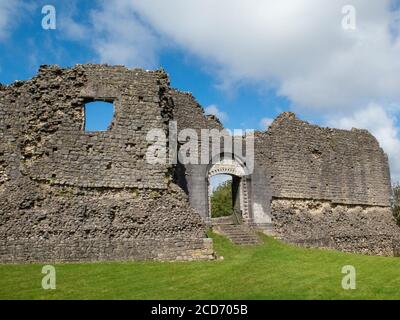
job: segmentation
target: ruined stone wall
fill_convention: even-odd
[[[178,131],[185,129],[194,129],[197,133],[199,139],[201,138],[201,129],[212,129],[223,130],[223,127],[219,120],[214,116],[205,114],[204,110],[196,100],[191,93],[180,92],[177,90],[172,90],[171,93],[174,103],[173,114],[178,126]],[[195,165],[187,164],[178,166],[177,177],[178,183],[186,190],[189,195],[191,205],[202,216],[203,220],[208,218],[208,192],[207,177],[209,164],[203,164]],[[201,142],[199,140],[199,157],[202,146]]]
[[[284,113],[277,118],[266,132],[257,134],[255,147],[257,163],[262,165],[269,176],[272,195],[271,212],[276,234],[281,238],[287,241],[309,246],[320,246],[355,252],[385,255],[393,255],[393,242],[400,238],[400,229],[396,224],[390,209],[390,199],[391,191],[389,169],[387,157],[374,137],[366,131],[354,129],[350,131],[317,127],[297,119],[294,114]]]
[[[70,69],[62,69],[56,66],[43,66],[36,77],[27,81],[19,81],[9,86],[0,86],[0,262],[121,260],[132,259],[213,259],[212,243],[206,238],[203,218],[207,219],[208,205],[207,176],[210,163],[198,165],[149,164],[146,157],[149,144],[145,138],[151,129],[162,129],[168,136],[170,120],[177,120],[179,130],[190,128],[200,134],[201,129],[223,129],[222,124],[213,116],[207,116],[192,95],[171,89],[167,75],[162,71],[130,70],[120,66],[92,65],[79,65]],[[390,180],[387,158],[374,137],[364,130],[338,130],[318,127],[299,120],[292,113],[284,113],[275,120],[267,132],[257,132],[255,144],[255,171],[247,177],[250,215],[265,224],[274,223],[277,236],[287,241],[304,245],[328,247],[348,251],[388,255],[393,254],[393,242],[399,243],[399,230],[389,210]],[[84,132],[84,104],[94,100],[113,101],[115,112],[110,129],[102,132]]]
[[[169,80],[164,72],[146,72],[142,70],[131,70],[121,67],[109,67],[93,65],[86,65],[64,70],[56,67],[41,68],[37,77],[29,81],[14,84],[5,103],[10,113],[5,119],[5,127],[10,126],[12,134],[20,148],[23,172],[38,181],[50,181],[58,184],[88,187],[127,187],[166,188],[168,181],[165,176],[169,166],[155,166],[147,164],[145,156],[148,145],[146,138],[147,132],[153,128],[166,129],[168,120],[171,116],[171,107],[165,94]],[[84,103],[94,100],[114,101],[115,112],[111,130],[89,133],[84,131]]]
[[[6,151],[8,151],[8,145],[5,141],[6,129],[5,124],[6,112],[6,108],[4,102],[4,94],[6,91],[6,87],[0,85],[0,188],[2,185],[7,179],[7,172],[9,171],[8,166],[9,165],[7,159]]]
[[[208,259],[213,257],[212,249],[205,235],[205,228],[198,214],[190,207],[185,193],[173,183],[174,167],[168,164],[151,165],[146,162],[146,152],[149,145],[145,138],[150,129],[159,128],[168,133],[168,123],[172,118],[173,103],[169,93],[169,79],[163,71],[149,72],[137,69],[129,70],[123,67],[100,65],[85,65],[67,69],[43,66],[36,77],[31,80],[17,82],[7,87],[1,87],[0,106],[0,230],[0,261],[53,261],[137,259]],[[84,103],[94,100],[113,101],[115,110],[114,119],[109,130],[102,132],[84,132]]]
[[[276,119],[267,132],[259,134],[255,144],[256,156],[270,173],[274,198],[313,199],[329,200],[335,203],[346,204],[357,204],[377,206],[389,206],[391,191],[389,169],[387,157],[374,137],[365,130],[354,129],[350,131],[326,128],[322,128],[297,119],[294,114],[285,113]]]
[[[221,123],[218,118],[213,115],[206,115],[203,108],[201,106],[196,100],[191,93],[181,92],[177,90],[171,90],[171,94],[173,101],[175,107],[173,108],[174,120],[177,121],[180,130],[188,128],[196,130],[200,137],[200,129],[214,129],[223,130],[223,127]]]
[[[334,204],[330,201],[275,199],[272,203],[272,210],[274,219],[275,231],[282,239],[288,242],[310,247],[322,247],[335,249],[348,252],[389,256],[394,255],[395,246],[400,240],[400,231],[389,207],[382,207],[355,205]]]

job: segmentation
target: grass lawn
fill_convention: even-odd
[[[373,257],[349,254],[325,250],[300,248],[282,243],[271,238],[264,237],[265,244],[254,247],[241,247],[233,245],[225,238],[215,234],[210,234],[214,239],[214,246],[219,255],[225,259],[212,262],[145,262],[56,264],[57,290],[42,290],[41,285],[42,274],[41,269],[43,265],[36,264],[22,265],[0,265],[0,299],[400,299],[400,258]],[[357,271],[357,290],[342,290],[341,282],[344,275],[340,271],[344,265],[353,265]]]

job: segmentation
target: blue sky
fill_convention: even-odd
[[[261,119],[265,117],[274,118],[279,112],[288,110],[289,101],[284,97],[278,97],[273,90],[261,90],[258,86],[244,85],[235,88],[228,92],[220,89],[214,75],[203,64],[201,60],[178,47],[170,47],[160,52],[157,63],[151,66],[152,69],[164,68],[169,74],[172,86],[181,90],[192,92],[200,104],[205,108],[209,106],[216,106],[220,112],[226,114],[221,120],[228,129],[245,128],[264,129]],[[28,5],[21,14],[21,20],[6,40],[0,43],[0,83],[9,84],[16,80],[22,80],[31,78],[36,74],[41,64],[56,64],[66,67],[89,62],[94,63],[104,63],[88,43],[72,40],[65,35],[65,30],[61,27],[51,30],[44,30],[41,25],[42,18],[46,15],[41,13],[42,6],[51,3],[47,1],[37,1],[32,5]],[[61,1],[52,1],[56,9],[59,26],[63,15],[69,15],[72,10],[74,14],[74,19],[84,25],[88,23],[90,12],[96,8],[96,1],[82,1],[67,5]],[[103,111],[99,117],[99,121],[102,121]],[[24,4],[31,4],[27,0]]]
[[[0,0],[0,82],[6,84],[33,77],[41,64],[57,64],[64,67],[86,62],[118,64],[149,69],[164,68],[170,76],[172,86],[184,91],[190,91],[208,112],[218,114],[227,128],[247,128],[262,129],[282,111],[294,111],[302,119],[321,125],[349,129],[353,127],[366,128],[376,136],[390,158],[394,180],[400,179],[400,141],[399,135],[400,91],[400,42],[398,36],[400,28],[399,1],[381,0],[333,0],[328,2],[320,0],[279,0],[250,0],[246,1],[234,0],[162,0],[102,0],[66,1]],[[43,30],[41,8],[48,3],[56,8],[57,26],[55,30]],[[345,27],[343,21],[352,22],[352,16],[342,10],[349,3],[355,11],[354,29]]]

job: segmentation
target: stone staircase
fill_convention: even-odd
[[[254,231],[244,225],[241,225],[229,223],[221,223],[213,226],[214,231],[223,235],[227,236],[234,244],[239,245],[254,245],[261,244],[261,241]]]
[[[257,229],[265,234],[269,236],[274,237],[276,238],[276,234],[274,224],[272,223],[266,223],[262,224],[258,224],[254,226],[251,225],[251,227],[253,227]]]
[[[227,216],[216,218],[212,218],[211,221],[212,225],[215,226],[220,225],[224,225],[228,224],[230,225],[234,224],[234,220],[233,215],[229,215],[231,216]]]

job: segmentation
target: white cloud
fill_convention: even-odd
[[[2,0],[0,3],[0,41],[6,40],[9,36],[11,31],[15,26],[20,19],[22,15],[28,7],[32,7],[27,4],[23,4],[22,0],[18,0],[10,1]]]
[[[228,119],[228,117],[226,113],[219,110],[219,108],[215,105],[211,105],[205,108],[205,112],[206,114],[215,115],[219,120],[224,121]]]
[[[348,0],[333,0],[322,2],[318,0],[247,0],[193,0],[189,1],[175,0],[168,1],[150,0],[145,1],[131,0],[132,7],[161,34],[193,53],[198,55],[210,62],[215,63],[223,70],[222,75],[232,81],[240,81],[246,79],[262,81],[275,86],[280,94],[289,97],[296,106],[311,110],[346,108],[350,106],[363,105],[371,99],[400,99],[400,41],[392,38],[389,29],[395,15],[388,10],[390,0],[353,0],[352,5],[357,9],[357,31],[345,31],[342,27],[342,7],[348,4]]]
[[[133,8],[128,0],[123,0],[119,1],[113,0],[103,0],[99,9],[94,10],[91,14],[92,34],[92,45],[99,56],[101,62],[113,64],[123,64],[127,66],[154,67],[157,61],[158,41],[153,32],[142,23],[135,13]]]
[[[84,22],[76,21],[73,17],[77,10],[76,6],[72,5],[63,11],[59,21],[64,36],[71,40],[85,42],[90,45],[94,52],[95,52],[100,63],[117,64],[124,65],[130,67],[155,68],[158,59],[157,54],[159,50],[161,42],[156,36],[140,19],[136,13],[130,0],[99,0],[95,9],[90,10],[88,20]]]
[[[266,117],[260,120],[260,127],[264,130],[268,129],[268,128],[272,123],[274,120],[274,119]]]
[[[343,30],[342,25],[342,7],[350,3],[345,0],[322,1],[318,0],[247,0],[194,0],[188,1],[170,0],[166,6],[164,1],[151,0],[143,1],[131,0],[132,5],[148,23],[162,35],[190,52],[199,56],[209,63],[215,65],[224,85],[246,81],[258,81],[265,84],[267,88],[274,87],[279,94],[287,97],[292,103],[292,109],[321,120],[325,118],[338,119],[339,112],[343,119],[330,122],[336,126],[344,127],[350,124],[369,129],[378,139],[390,157],[394,176],[400,177],[400,158],[398,132],[392,113],[385,106],[400,103],[400,49],[398,12],[390,12],[390,0],[353,0],[350,4],[356,8],[357,23],[355,31]],[[373,106],[371,102],[379,102],[381,107]],[[269,120],[265,119],[262,124],[268,124]],[[371,105],[364,111],[364,105]]]
[[[351,4],[357,9],[357,30],[351,31],[342,29],[342,8],[348,4],[348,0],[331,0],[323,3],[319,0],[247,0],[193,0],[189,1],[177,0],[162,1],[158,0],[111,0],[101,2],[101,6],[91,15],[95,26],[94,45],[102,60],[114,63],[154,63],[160,44],[172,43],[200,57],[213,66],[223,82],[230,83],[256,80],[275,87],[278,93],[289,98],[298,110],[314,112],[321,110],[330,111],[365,105],[371,101],[400,100],[400,42],[389,30],[399,30],[398,12],[391,12],[389,8],[390,0],[353,0]]]
[[[59,18],[59,27],[65,37],[72,40],[83,40],[87,41],[90,37],[90,29],[85,25],[79,23],[74,20],[71,15],[66,15]]]
[[[157,61],[158,50],[165,45],[176,46],[199,57],[212,68],[219,79],[222,88],[246,82],[264,84],[266,89],[274,88],[278,94],[286,97],[291,101],[293,110],[316,120],[332,119],[330,124],[343,127],[353,123],[357,126],[367,128],[377,136],[382,145],[389,154],[395,175],[400,174],[400,169],[394,159],[400,159],[398,148],[398,134],[394,117],[399,110],[394,111],[388,106],[400,104],[400,13],[389,10],[392,0],[352,0],[350,4],[356,8],[357,20],[356,30],[343,30],[342,25],[342,8],[349,4],[348,0],[279,0],[190,0],[164,0],[102,0],[99,7],[91,15],[92,28],[91,35],[93,47],[103,62],[153,67]],[[223,120],[217,107],[210,105],[212,113]],[[262,125],[269,123],[267,118]]]
[[[370,104],[364,109],[356,112],[351,115],[328,121],[327,125],[345,129],[360,128],[369,130],[378,140],[382,147],[389,156],[392,173],[392,181],[400,181],[400,131],[396,126],[396,117],[381,106],[376,104]]]

